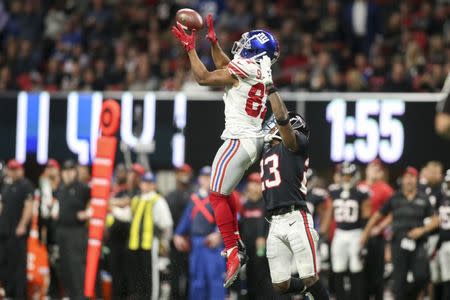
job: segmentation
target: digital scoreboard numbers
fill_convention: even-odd
[[[368,163],[374,159],[379,158],[386,163],[396,163],[402,156],[404,148],[404,128],[401,119],[405,112],[405,103],[397,99],[385,99],[381,100],[371,99],[363,99],[356,101],[355,106],[354,115],[349,113],[349,109],[350,102],[347,102],[343,99],[335,99],[326,106],[326,119],[331,124],[330,145],[330,157],[333,162],[352,161],[357,160],[364,163]]]

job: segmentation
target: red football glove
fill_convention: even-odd
[[[182,27],[181,24],[177,23],[177,25],[172,27],[171,31],[175,38],[179,40],[181,44],[182,44],[187,52],[192,51],[190,50],[195,49],[195,34],[196,30],[194,29],[192,30],[192,34],[190,35],[186,34],[186,33]]]
[[[207,39],[213,44],[217,43],[218,40],[215,32],[214,29],[213,19],[211,14],[208,14],[207,18],[206,16],[206,23],[208,28],[208,32],[206,36]]]

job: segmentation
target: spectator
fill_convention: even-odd
[[[167,200],[170,208],[174,223],[177,226],[188,203],[190,203],[190,198],[192,191],[191,183],[192,177],[192,168],[187,164],[185,164],[176,170],[176,189],[167,195]],[[172,243],[170,257],[171,264],[170,268],[171,280],[171,299],[177,300],[178,299],[184,299],[187,295],[188,273],[188,256],[186,253],[178,251]]]
[[[445,21],[449,15],[442,1],[437,0],[420,3],[365,0],[341,1],[328,1],[324,8],[318,1],[284,1],[275,4],[264,1],[252,2],[251,10],[248,1],[231,0],[225,3],[221,1],[200,1],[197,8],[201,11],[214,11],[221,42],[225,51],[229,52],[234,41],[238,40],[243,32],[256,28],[266,28],[279,36],[281,56],[278,65],[284,69],[277,85],[316,91],[331,90],[346,91],[342,82],[348,71],[356,67],[368,83],[366,89],[373,91],[383,91],[390,72],[384,72],[377,75],[367,74],[376,69],[377,57],[405,56],[405,67],[409,83],[391,85],[396,79],[389,79],[389,89],[402,89],[424,91],[438,91],[446,71],[443,67],[448,61],[448,38],[449,26]],[[174,41],[166,37],[177,7],[173,2],[143,3],[126,4],[97,0],[90,2],[72,2],[66,5],[58,3],[40,6],[34,1],[6,1],[0,16],[1,39],[0,50],[0,68],[7,64],[12,82],[2,84],[3,90],[16,88],[32,90],[47,88],[52,91],[76,89],[91,90],[123,90],[128,88],[134,90],[158,89],[165,90],[181,90],[198,86],[190,82],[182,65],[184,60],[175,58],[179,50],[173,49]],[[210,50],[199,43],[199,57],[211,66]],[[333,72],[321,69],[325,57],[332,58]],[[306,85],[301,79],[304,71],[311,82]],[[358,63],[354,64],[353,57],[360,52],[364,57],[357,55]],[[78,68],[72,75],[72,65],[78,62]],[[93,68],[95,79],[93,83],[90,68]],[[48,62],[55,58],[60,64]],[[66,73],[65,80],[60,79],[62,73]],[[112,62],[114,66],[106,65],[105,61]],[[427,66],[423,63],[424,59],[431,63]],[[29,52],[30,41],[34,50]],[[43,79],[42,87],[39,78]]]
[[[351,45],[353,53],[362,52],[368,55],[372,45],[376,37],[381,34],[381,29],[380,18],[377,5],[374,1],[368,0],[355,0],[343,7],[343,28],[346,41]]]
[[[223,247],[222,239],[215,223],[214,214],[208,197],[211,172],[211,166],[205,166],[200,171],[198,179],[199,186],[197,192],[193,193],[189,203],[185,209],[176,229],[174,239],[174,244],[178,251],[183,252],[190,252],[189,257],[189,300],[225,299],[225,290],[222,277],[225,270],[225,261],[221,254]]]
[[[7,164],[7,169],[5,182],[2,188],[0,198],[0,279],[3,283],[5,290],[6,297],[13,299],[26,299],[27,285],[27,240],[32,213],[33,188],[30,182],[24,176],[24,170],[22,165],[16,160],[10,160]]]
[[[78,180],[77,167],[76,163],[71,160],[66,160],[62,167],[62,184],[56,195],[59,206],[59,212],[56,218],[56,242],[59,248],[62,286],[66,297],[73,299],[84,299],[84,275],[86,263],[87,243],[87,231],[86,222],[89,218],[88,204],[90,199],[90,192],[88,186]]]
[[[392,68],[390,76],[387,81],[385,88],[385,91],[394,92],[410,92],[412,89],[412,84],[410,79],[406,72],[404,64],[400,62],[394,62],[392,66]]]

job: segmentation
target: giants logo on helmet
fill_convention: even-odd
[[[264,44],[269,41],[269,38],[262,32],[258,34],[254,37],[262,44]]]

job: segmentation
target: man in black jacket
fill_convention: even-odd
[[[86,262],[87,240],[87,231],[86,222],[89,217],[88,204],[90,197],[90,191],[87,185],[79,181],[75,161],[69,160],[63,164],[62,171],[62,184],[56,194],[59,205],[59,211],[56,223],[56,242],[59,248],[62,283],[66,297],[73,299],[84,299],[84,275]]]
[[[10,160],[7,165],[7,174],[4,185],[1,190],[0,201],[0,267],[2,280],[5,287],[6,297],[14,299],[26,299],[26,289],[27,279],[26,274],[27,252],[27,240],[32,213],[32,204],[33,188],[30,182],[24,176],[24,170],[21,164],[15,160]]]

